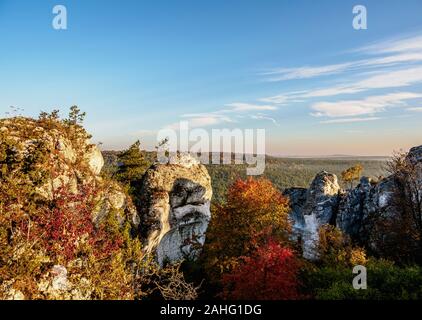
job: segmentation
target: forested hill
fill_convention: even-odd
[[[376,157],[359,157],[343,156],[324,158],[282,158],[266,156],[266,167],[263,176],[271,180],[278,189],[282,190],[292,187],[308,187],[312,180],[318,172],[324,170],[340,176],[342,171],[358,163],[364,167],[363,175],[377,180],[381,176],[387,176],[385,165],[388,158]],[[206,166],[212,179],[213,193],[213,201],[220,202],[223,200],[228,187],[237,179],[246,177],[246,165],[216,165],[210,164]],[[103,151],[103,156],[105,161],[105,165],[103,171],[109,174],[113,173],[117,167],[118,163],[117,158],[119,151]],[[145,159],[152,164],[156,158],[156,153],[144,151]]]

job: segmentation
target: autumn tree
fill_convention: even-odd
[[[341,230],[334,226],[326,224],[321,226],[319,230],[319,239],[317,249],[319,261],[324,265],[333,266],[348,266],[363,265],[367,262],[366,253],[363,249],[353,245],[350,238],[341,231]]]
[[[222,280],[223,286],[223,291],[221,295],[223,298],[233,300],[293,300],[301,298],[299,291],[299,281],[298,277],[300,268],[300,261],[294,254],[291,249],[283,247],[282,245],[270,239],[268,244],[259,248],[249,257],[242,258],[242,262],[228,274],[224,275]]]
[[[389,236],[381,243],[386,250],[385,254],[392,255],[393,260],[409,260],[418,262],[422,262],[422,188],[421,167],[419,163],[406,153],[395,153],[388,165],[388,170],[394,178],[394,192],[391,203],[393,208],[398,214],[385,221],[387,219],[380,219],[384,221],[384,228],[381,232],[385,233]],[[396,249],[400,246],[400,250]]]
[[[214,207],[212,211],[213,217],[210,227],[207,233],[207,242],[205,248],[205,256],[207,273],[213,278],[218,278],[220,274],[228,271],[238,263],[239,257],[247,255],[267,240],[268,236],[273,236],[276,240],[287,241],[290,225],[288,219],[289,206],[288,201],[272,184],[269,180],[248,178],[247,180],[237,180],[229,189],[225,203]]]
[[[346,183],[350,184],[350,190],[351,188],[352,190],[354,181],[358,181],[360,178],[363,171],[363,166],[359,164],[357,164],[347,169],[341,173],[342,180]]]

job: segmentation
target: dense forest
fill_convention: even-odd
[[[371,178],[377,180],[387,174],[387,164],[388,158],[384,157],[356,157],[322,158],[282,158],[266,156],[266,167],[264,173],[261,177],[268,179],[281,191],[287,188],[296,187],[307,188],[317,173],[323,170],[330,172],[340,176],[343,171],[358,163],[363,166],[363,175]],[[213,191],[213,201],[219,203],[223,201],[229,186],[234,183],[237,179],[246,179],[246,165],[231,164],[223,165],[208,164],[206,167],[212,179]],[[102,171],[106,174],[113,174],[117,169],[119,151],[102,151],[106,163]],[[156,157],[156,152],[141,151],[148,164],[152,164]]]

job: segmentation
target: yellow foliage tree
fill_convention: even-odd
[[[228,191],[226,204],[213,206],[213,216],[210,227],[207,233],[207,242],[204,251],[206,272],[216,280],[223,273],[230,270],[238,264],[239,257],[247,255],[270,236],[280,240],[287,240],[290,229],[288,218],[289,207],[288,201],[272,184],[269,180],[248,178],[250,179],[236,181]]]
[[[350,185],[350,189],[354,188],[353,187],[353,182],[359,180],[363,171],[363,166],[359,164],[357,164],[347,169],[341,173],[342,180],[346,183],[349,183]]]
[[[341,230],[331,225],[322,225],[319,230],[319,235],[318,252],[319,258],[325,265],[341,265],[346,266],[365,265],[367,261],[366,252],[361,248],[352,246],[349,238],[343,234]]]

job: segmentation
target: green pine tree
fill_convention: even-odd
[[[122,152],[118,155],[118,168],[115,174],[116,179],[122,183],[128,186],[129,192],[132,196],[135,196],[135,192],[139,185],[142,177],[150,165],[146,159],[140,147],[140,141],[138,140],[133,144],[126,150]]]

